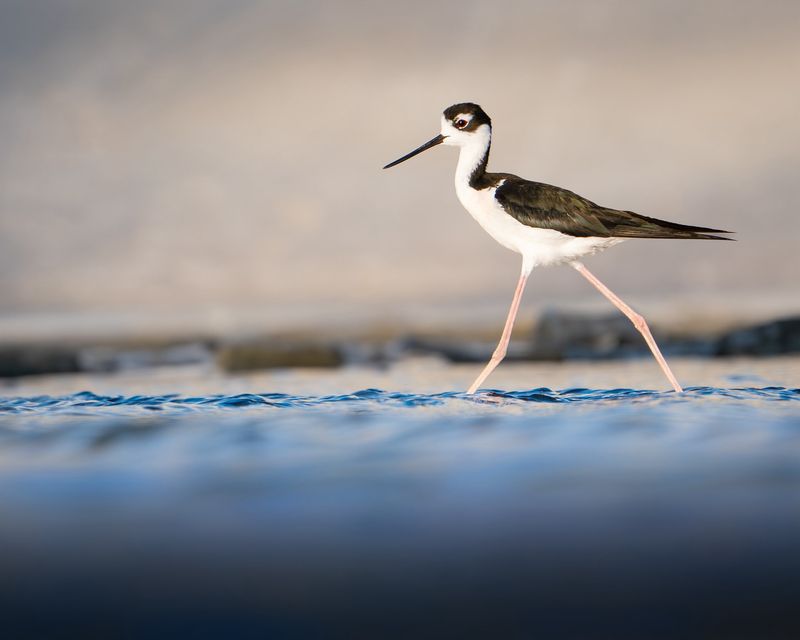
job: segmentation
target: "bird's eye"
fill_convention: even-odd
[[[454,124],[456,128],[462,129],[468,124],[466,120],[462,119],[458,119]]]

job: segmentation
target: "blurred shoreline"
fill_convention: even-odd
[[[348,366],[387,367],[410,358],[431,357],[451,364],[484,362],[493,351],[506,311],[503,306],[485,304],[480,306],[454,305],[433,308],[420,305],[356,312],[352,307],[312,305],[234,312],[147,314],[51,314],[0,316],[0,378],[55,374],[98,374],[175,367],[205,367],[227,373],[303,367],[336,369]],[[739,307],[738,300],[721,299],[700,306],[686,299],[676,301],[635,299],[633,306],[643,311],[666,356],[672,357],[776,356],[800,352],[800,313],[786,313],[786,298]],[[559,362],[577,360],[617,360],[649,356],[645,345],[628,320],[600,301],[525,308],[517,324],[507,360],[525,362]]]
[[[0,378],[0,396],[67,395],[85,391],[108,396],[123,396],[176,394],[188,397],[219,394],[282,393],[320,397],[327,395],[350,394],[358,390],[374,388],[400,392],[429,393],[465,390],[480,369],[482,363],[452,363],[436,356],[415,356],[381,367],[362,365],[348,365],[337,368],[288,368],[227,372],[213,365],[190,365],[123,370],[103,373],[91,372],[40,375],[14,378]],[[486,388],[513,390],[544,388],[559,390],[574,388],[597,389],[648,389],[669,391],[669,386],[653,358],[646,357],[609,360],[575,360],[559,362],[504,362],[487,381]],[[773,357],[702,358],[680,357],[669,358],[671,365],[684,387],[751,388],[777,387],[800,388],[800,354]]]

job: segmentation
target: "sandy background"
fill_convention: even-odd
[[[443,107],[465,99],[481,103],[496,121],[492,167],[564,186],[604,204],[687,223],[737,230],[739,243],[631,241],[588,263],[620,293],[653,304],[713,307],[727,313],[774,315],[800,311],[797,281],[800,190],[800,3],[743,1],[441,2],[368,3],[219,1],[0,0],[0,327],[44,326],[47,333],[72,325],[135,326],[164,322],[235,327],[246,318],[287,324],[304,317],[323,326],[330,314],[343,322],[373,314],[391,316],[413,304],[415,315],[465,307],[486,315],[502,314],[515,282],[519,259],[489,239],[459,206],[452,188],[455,150],[440,149],[386,173],[379,167],[433,136]],[[597,295],[568,268],[533,274],[527,304],[568,304]]]

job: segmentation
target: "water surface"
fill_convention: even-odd
[[[85,630],[87,619],[109,634],[122,614],[145,635],[194,624],[210,637],[256,629],[276,637],[417,635],[439,623],[445,636],[476,632],[513,636],[522,629],[563,636],[670,637],[690,635],[760,637],[770,623],[774,638],[795,633],[800,561],[800,388],[768,387],[690,387],[685,394],[628,389],[536,389],[469,396],[458,392],[419,394],[367,389],[340,395],[243,394],[231,395],[48,395],[0,398],[0,558],[4,567],[3,594],[21,631],[52,631],[52,622]],[[44,620],[32,614],[45,604],[51,616]]]

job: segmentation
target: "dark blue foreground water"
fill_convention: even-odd
[[[800,389],[770,388],[693,388],[682,394],[632,390],[542,389],[511,393],[414,395],[373,390],[323,397],[270,394],[195,397],[163,396],[102,397],[87,392],[65,397],[0,398],[0,598],[7,637],[79,635],[101,637],[680,637],[800,637]]]

